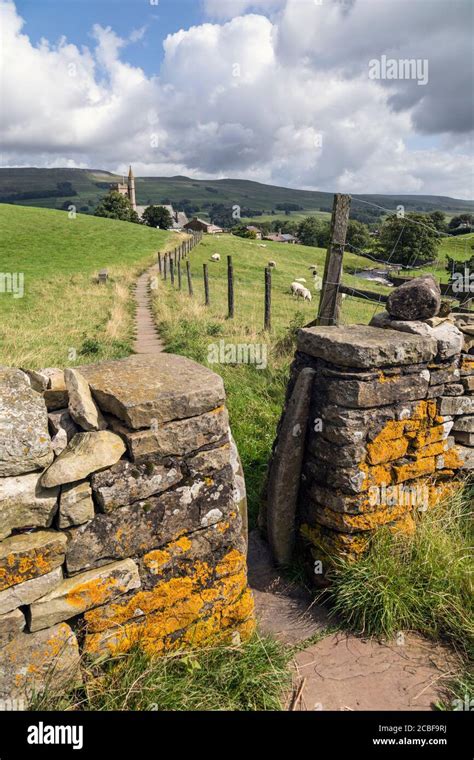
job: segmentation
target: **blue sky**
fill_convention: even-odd
[[[121,172],[132,162],[138,176],[234,177],[299,188],[358,193],[436,194],[470,198],[474,195],[472,163],[472,0],[450,0],[448,12],[445,0],[299,0],[159,0],[158,6],[151,0],[0,0],[2,110],[0,126],[3,166],[92,167]],[[429,61],[429,80],[420,84],[415,77],[370,77],[369,62],[382,57]]]
[[[90,34],[91,28],[97,23],[104,27],[111,26],[118,35],[125,38],[129,36],[132,30],[147,27],[143,38],[126,49],[126,60],[134,66],[140,66],[148,75],[157,74],[163,57],[162,43],[168,34],[174,33],[181,29],[200,24],[207,20],[201,0],[160,0],[158,5],[151,5],[149,0],[17,0],[16,7],[27,23],[24,30],[33,42],[37,43],[43,37],[54,43],[62,36],[67,36],[68,41],[79,46],[93,44]]]

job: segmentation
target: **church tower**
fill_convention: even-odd
[[[133,210],[136,210],[136,205],[135,184],[135,180],[131,166],[130,166],[129,170],[128,179],[128,196]]]

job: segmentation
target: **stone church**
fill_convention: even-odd
[[[114,189],[122,195],[127,196],[130,201],[132,207],[141,219],[146,206],[137,205],[136,201],[135,178],[131,167],[130,165],[127,181],[126,183],[125,180],[121,183],[117,183]],[[168,210],[173,221],[172,229],[176,230],[180,230],[187,224],[189,220],[184,212],[175,211],[172,205],[156,204],[157,205],[162,206]]]

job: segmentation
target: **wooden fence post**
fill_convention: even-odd
[[[330,240],[327,252],[318,312],[317,325],[338,325],[341,305],[341,297],[339,290],[342,276],[343,256],[350,210],[351,199],[350,195],[340,194],[335,194],[333,204],[331,223]]]
[[[175,281],[174,274],[174,263],[173,258],[170,258],[170,274],[171,284],[174,288],[174,279]]]
[[[228,318],[234,318],[234,284],[233,271],[232,256],[228,255],[227,258],[228,265],[227,267],[228,289]]]
[[[181,265],[181,261],[178,257],[177,267],[178,287],[178,288],[181,292],[182,286],[182,278]]]
[[[264,330],[271,330],[271,279],[272,277],[271,272],[271,268],[267,267],[265,269],[265,302],[264,325]]]
[[[191,272],[189,259],[186,259],[186,268],[187,274],[188,288],[189,296],[193,297],[193,289]]]
[[[203,266],[204,282],[205,303],[206,307],[210,305],[209,288],[208,268],[208,264],[204,262]]]
[[[167,278],[167,270],[168,266],[167,265],[168,260],[168,256],[165,252],[163,266],[163,273],[164,279],[166,282]]]
[[[161,254],[162,253],[158,252],[158,262],[160,277],[162,274],[162,263]]]

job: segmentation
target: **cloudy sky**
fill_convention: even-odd
[[[474,198],[472,158],[472,62],[473,0],[190,0],[0,0],[1,50],[1,166],[86,167],[122,172],[131,161],[138,175],[164,176],[181,174],[202,178],[240,177],[285,186],[333,191],[448,195],[461,198]],[[379,61],[414,59],[420,69],[407,79],[399,68],[375,70],[372,61]]]

